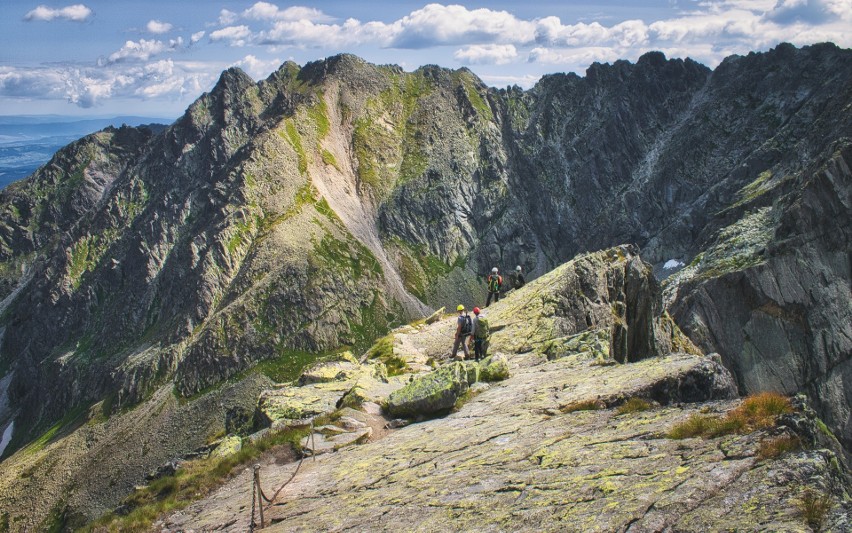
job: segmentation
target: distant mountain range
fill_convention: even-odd
[[[165,124],[171,123],[172,119],[131,116],[103,117],[69,117],[57,115],[23,115],[19,116],[0,116],[0,189],[31,174],[40,166],[48,161],[58,149],[83,136],[110,126],[120,126],[124,124],[131,126],[154,123]]]

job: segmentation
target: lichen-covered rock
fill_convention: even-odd
[[[312,420],[320,415],[332,413],[337,407],[340,400],[353,386],[354,380],[347,381],[336,381],[325,383],[318,383],[302,386],[286,386],[264,391],[259,397],[255,415],[259,425],[270,426],[307,425]]]
[[[542,352],[551,360],[580,353],[586,353],[592,358],[598,361],[603,362],[611,359],[610,354],[610,331],[606,329],[592,329],[577,334],[559,338],[548,341],[542,346]]]
[[[509,364],[506,358],[503,354],[496,354],[485,359],[479,363],[480,372],[479,377],[481,381],[489,382],[502,381],[509,378],[510,374]]]
[[[392,393],[406,385],[409,381],[409,376],[393,376],[385,378],[384,380],[376,378],[373,374],[368,373],[364,373],[357,379],[352,387],[342,399],[340,405],[344,407],[356,408],[361,406],[365,403],[384,404]]]
[[[211,457],[218,458],[224,458],[235,454],[241,450],[242,446],[242,440],[239,436],[231,435],[224,438],[219,444],[211,453]]]
[[[413,417],[420,415],[430,415],[446,411],[453,407],[458,399],[468,388],[470,384],[468,380],[470,369],[473,365],[466,365],[460,362],[454,362],[433,372],[417,377],[400,389],[391,393],[387,401],[387,412],[394,416]]]
[[[326,361],[315,364],[301,374],[298,380],[299,385],[303,385],[315,383],[323,383],[335,381],[344,381],[352,379],[357,374],[361,372],[360,363],[344,360],[339,361]]]
[[[834,505],[825,523],[844,523],[843,480],[831,450],[791,451],[777,459],[761,460],[756,453],[763,441],[775,438],[775,429],[709,438],[674,440],[664,437],[671,427],[696,415],[723,414],[740,404],[735,399],[703,403],[673,403],[637,413],[620,414],[614,409],[562,413],[560,407],[599,396],[607,405],[619,398],[633,397],[712,369],[725,371],[709,358],[685,354],[646,359],[632,364],[601,366],[581,354],[551,361],[526,354],[537,361],[534,365],[522,364],[510,378],[470,399],[454,414],[393,431],[381,441],[343,450],[335,460],[319,460],[309,476],[294,479],[282,501],[269,512],[273,531],[369,529],[383,531],[407,530],[413,522],[425,530],[444,530],[451,515],[453,530],[513,531],[540,530],[624,531],[634,527],[641,531],[749,529],[804,530],[806,526],[796,501],[806,488],[825,495]],[[235,514],[243,504],[234,501]],[[703,397],[715,396],[708,388]]]
[[[425,319],[424,324],[428,325],[432,324],[442,319],[445,312],[446,307],[442,307]]]

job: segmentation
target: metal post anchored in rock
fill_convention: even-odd
[[[253,531],[255,526],[254,518],[255,512],[255,504],[257,501],[260,517],[260,528],[264,528],[265,526],[263,503],[263,494],[260,482],[260,470],[261,466],[258,464],[254,464],[252,500],[252,512],[250,530]]]

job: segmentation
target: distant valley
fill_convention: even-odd
[[[170,124],[173,119],[130,116],[122,116],[105,118],[69,117],[54,115],[24,115],[20,116],[0,116],[0,189],[15,181],[25,178],[50,159],[57,150],[79,138],[112,125],[118,127],[122,125],[137,126],[144,124]]]

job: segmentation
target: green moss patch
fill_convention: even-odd
[[[390,334],[377,340],[374,344],[368,351],[366,355],[368,359],[375,359],[381,361],[387,367],[388,376],[393,376],[405,373],[409,370],[406,361],[394,353],[394,335]]]

